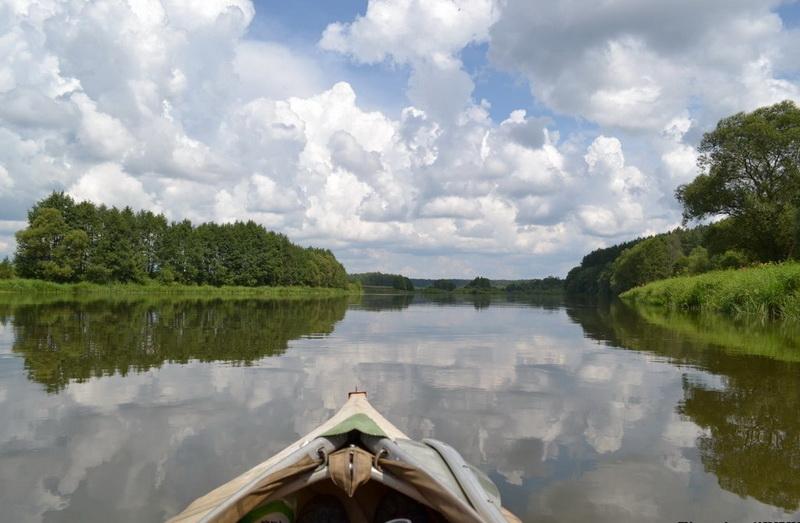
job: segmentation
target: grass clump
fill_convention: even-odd
[[[0,281],[0,294],[51,294],[81,296],[86,295],[107,296],[136,295],[161,295],[190,296],[278,298],[334,297],[361,293],[360,286],[351,284],[347,289],[320,287],[286,286],[267,287],[223,286],[166,284],[154,282],[97,284],[85,282],[75,283],[58,283],[34,279],[13,278]]]
[[[664,279],[631,289],[620,296],[623,300],[634,303],[677,310],[686,310],[727,314],[736,317],[757,317],[765,319],[783,319],[800,320],[800,262],[786,262],[732,270],[715,271],[695,276],[686,276]]]

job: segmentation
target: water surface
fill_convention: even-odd
[[[747,521],[800,519],[800,335],[789,326],[735,324],[724,320],[634,311],[623,306],[564,303],[556,298],[494,302],[490,299],[433,301],[403,296],[367,296],[357,301],[159,300],[70,301],[25,299],[0,305],[0,521],[159,521],[180,511],[188,502],[274,453],[332,415],[356,385],[369,391],[371,403],[413,438],[433,437],[449,442],[496,481],[506,505],[525,521]]]

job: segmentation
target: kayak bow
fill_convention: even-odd
[[[365,392],[351,392],[346,403],[333,417],[276,455],[194,501],[182,512],[170,519],[170,523],[231,523],[268,520],[256,516],[279,505],[283,520],[291,522],[295,510],[300,511],[317,495],[335,496],[345,509],[349,520],[355,523],[373,522],[379,501],[390,492],[404,496],[425,509],[430,516],[429,520],[450,523],[519,523],[519,519],[502,507],[498,490],[486,475],[466,462],[456,450],[444,443],[434,440],[413,441],[384,417],[367,401]]]

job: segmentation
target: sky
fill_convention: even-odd
[[[680,226],[681,212],[673,191],[696,176],[697,143],[723,117],[787,99],[800,100],[800,2],[772,0],[609,0],[371,0],[367,1],[133,0],[0,0],[0,256],[14,254],[14,233],[25,226],[27,208],[54,190],[65,191],[77,199],[162,212],[171,220],[216,221],[253,220],[302,244],[330,248],[350,272],[379,270],[417,277],[463,277],[528,278],[564,274],[592,249]]]

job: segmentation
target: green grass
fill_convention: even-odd
[[[146,295],[232,297],[285,298],[309,298],[342,296],[361,293],[360,288],[351,284],[347,289],[333,288],[293,286],[287,287],[260,287],[222,286],[218,287],[205,285],[200,286],[171,284],[147,283],[140,284],[128,283],[97,284],[84,282],[78,283],[58,283],[31,279],[13,278],[0,281],[0,295],[27,294],[44,294],[66,296],[79,296],[90,295],[97,296]]]
[[[695,276],[676,277],[657,281],[629,290],[619,297],[627,302],[676,310],[686,310],[724,314],[736,317],[752,317],[766,319],[800,320],[800,262],[787,262],[779,264],[770,264],[735,270],[715,271]]]

